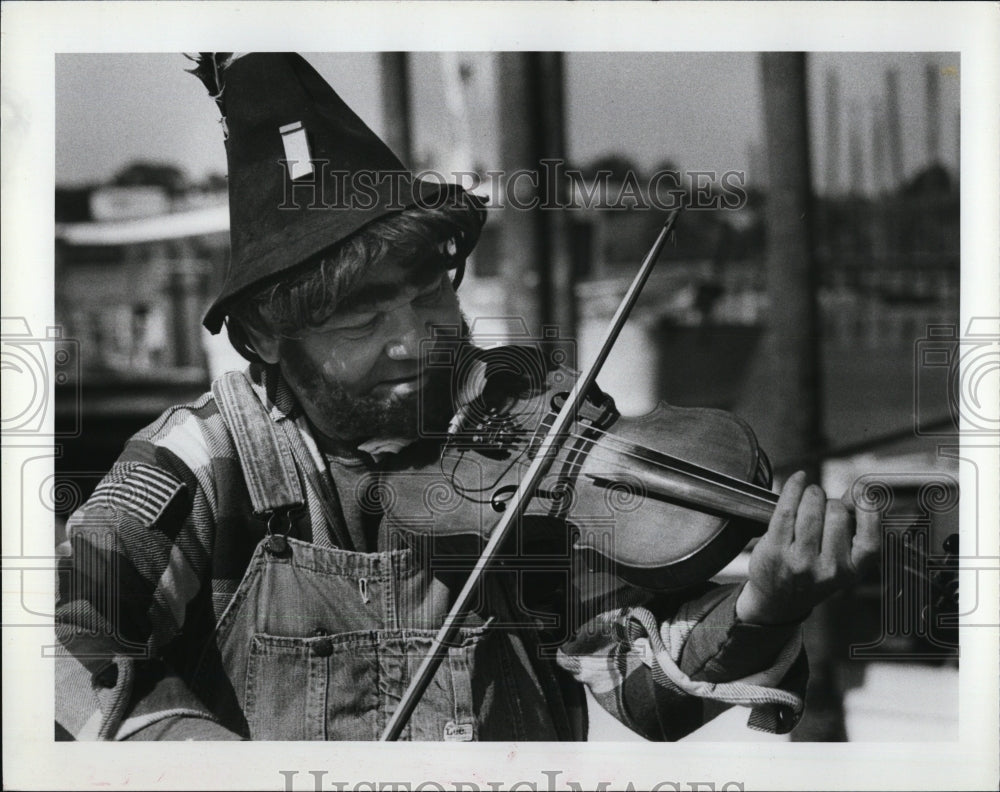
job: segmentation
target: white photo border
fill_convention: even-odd
[[[962,327],[972,318],[998,315],[998,235],[1000,27],[995,3],[688,3],[212,2],[4,3],[2,11],[2,205],[3,316],[25,316],[32,328],[53,325],[54,55],[72,52],[176,52],[206,50],[386,51],[568,50],[685,51],[839,50],[961,52]],[[611,788],[716,789],[950,789],[995,787],[998,771],[997,628],[966,630],[962,642],[960,739],[954,742],[814,744],[792,743],[610,743],[449,745],[445,744],[240,743],[98,744],[52,742],[52,664],[40,660],[39,646],[53,642],[43,629],[3,630],[4,786],[11,789],[285,789],[291,770],[293,789],[313,789],[316,770],[322,789],[392,789],[393,782],[426,789],[564,789],[570,780],[586,789],[608,780]],[[997,559],[997,493],[981,483],[998,480],[996,447],[979,446],[980,502],[963,509],[963,522],[978,514],[980,555]],[[20,573],[7,562],[13,534],[22,527],[4,520],[4,621],[19,591]],[[4,516],[19,498],[18,469],[3,467]],[[979,576],[979,594],[988,603],[998,602],[996,576]]]

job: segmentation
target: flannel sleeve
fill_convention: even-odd
[[[735,606],[741,585],[717,586],[707,585],[670,596],[655,597],[634,592],[624,597],[626,604],[598,613],[584,623],[571,640],[559,648],[559,665],[589,687],[596,700],[621,722],[649,740],[676,740],[691,732],[718,713],[718,705],[740,704],[751,708],[748,727],[774,733],[788,733],[801,717],[808,670],[799,625],[753,625],[737,620]]]
[[[209,511],[196,477],[176,454],[146,440],[134,439],[85,504],[67,522],[67,541],[61,546],[55,624],[61,650],[56,660],[55,699],[57,733],[78,740],[164,739],[240,739],[238,735],[225,728],[171,668],[168,647],[191,625],[185,623],[192,601],[204,596],[210,574],[211,520],[197,519]]]

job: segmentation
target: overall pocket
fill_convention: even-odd
[[[244,712],[253,740],[377,740],[431,645],[435,630],[358,631],[330,636],[285,637],[257,633],[251,640],[247,673]],[[462,630],[461,645],[451,649],[418,705],[403,735],[403,740],[467,741],[476,739],[477,731],[471,681],[473,651],[482,639],[482,629]]]
[[[474,741],[478,736],[476,705],[473,699],[472,677],[475,649],[483,639],[485,628],[471,628],[461,630],[458,645],[451,648],[421,698],[400,738],[415,741]],[[379,732],[384,729],[431,647],[436,630],[410,630],[379,632],[378,676],[380,705],[378,714]]]
[[[325,740],[325,715],[327,691],[327,663],[329,655],[321,637],[295,638],[256,634],[251,638],[244,697],[244,714],[253,740]]]

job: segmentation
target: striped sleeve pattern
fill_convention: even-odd
[[[70,552],[61,560],[56,615],[57,634],[64,651],[57,662],[57,722],[75,739],[121,739],[165,718],[201,723],[214,718],[181,681],[188,643],[203,640],[239,583],[257,538],[247,527],[252,521],[238,460],[214,400],[207,394],[195,403],[170,409],[153,424],[136,434],[87,502],[69,519],[67,530]]]
[[[676,740],[701,727],[713,711],[709,701],[725,705],[738,704],[751,708],[748,724],[753,729],[775,733],[788,733],[801,717],[807,673],[798,625],[764,626],[739,623],[734,612],[739,586],[723,586],[606,610],[593,617],[559,650],[557,662],[577,680],[588,685],[596,700],[621,722],[649,740]]]

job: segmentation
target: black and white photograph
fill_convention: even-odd
[[[589,789],[977,789],[997,786],[1000,549],[996,533],[1000,384],[997,8],[992,4],[710,3],[55,3],[4,3],[3,106],[4,787],[15,789],[534,790]]]

